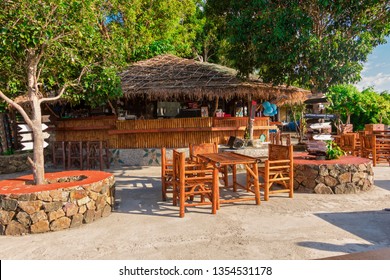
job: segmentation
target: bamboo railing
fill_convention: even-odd
[[[55,136],[56,141],[84,141],[103,140],[108,142],[110,148],[115,149],[150,148],[158,148],[162,147],[173,148],[178,148],[187,147],[191,143],[197,143],[216,142],[220,144],[226,144],[230,136],[243,138],[248,120],[247,117],[233,118],[210,118],[212,117],[196,118],[161,119],[145,120],[118,120],[113,117],[101,117],[97,118],[60,120],[56,125]],[[268,140],[268,131],[277,127],[269,126],[269,118],[264,117],[260,118],[256,118],[254,122],[254,138],[259,138],[261,134],[265,134]]]

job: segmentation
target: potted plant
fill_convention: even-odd
[[[326,154],[326,159],[328,160],[337,159],[346,154],[336,143],[331,140],[327,140],[329,141],[326,141],[326,149],[327,147]]]

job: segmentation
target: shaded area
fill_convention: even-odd
[[[379,248],[383,248],[385,246],[390,247],[390,211],[377,210],[379,211],[342,212],[336,213],[318,213],[314,215],[337,227],[363,239],[369,243],[357,243],[335,244],[311,241],[299,242],[298,245],[324,251],[332,251],[344,253],[351,253],[372,250]],[[333,237],[337,240],[337,235]]]
[[[388,191],[390,191],[390,180],[375,180],[374,183],[374,185]],[[389,202],[389,208],[390,206],[390,200]]]

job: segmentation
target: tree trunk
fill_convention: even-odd
[[[212,113],[212,115],[210,116],[214,117],[216,116],[216,112],[218,108],[219,104],[219,97],[217,97],[219,96],[215,97],[215,102],[214,107]]]
[[[346,125],[350,124],[350,120],[351,114],[348,113],[347,116],[346,124],[348,124]]]
[[[33,145],[33,154],[34,160],[33,158],[34,163],[33,168],[34,181],[36,185],[42,184],[46,184],[45,179],[44,158],[44,142],[43,135],[41,127],[41,122],[40,122],[35,125],[39,125],[39,128],[35,127],[33,129],[33,136],[34,140]]]
[[[1,150],[0,148],[0,153],[2,152],[6,152],[8,148],[7,143],[5,130],[4,123],[4,114],[2,113],[0,113],[0,144]]]
[[[252,97],[253,96],[249,95],[248,102],[248,129],[249,139],[252,140],[253,140],[253,127],[255,115],[255,109],[251,108],[255,105],[252,104]]]
[[[28,54],[28,60],[27,58],[28,65],[27,69],[28,87],[28,95],[30,100],[30,104],[32,109],[32,115],[29,120],[25,120],[30,127],[32,131],[33,137],[33,162],[30,161],[32,168],[34,179],[35,184],[45,184],[44,156],[43,138],[42,127],[42,118],[40,98],[39,88],[37,82],[37,66],[39,61],[38,57],[32,49]]]

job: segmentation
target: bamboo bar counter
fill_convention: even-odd
[[[55,141],[91,141],[100,140],[107,141],[109,149],[132,149],[155,148],[167,147],[168,148],[185,148],[191,143],[196,144],[210,142],[216,142],[219,144],[226,144],[230,136],[244,138],[245,131],[248,121],[248,117],[229,117],[225,118],[209,117],[183,118],[135,120],[119,120],[114,116],[101,116],[77,119],[64,119],[57,121],[55,131]],[[268,140],[269,129],[276,129],[276,125],[271,127],[269,117],[256,117],[254,123],[254,139],[258,139],[263,133]]]

